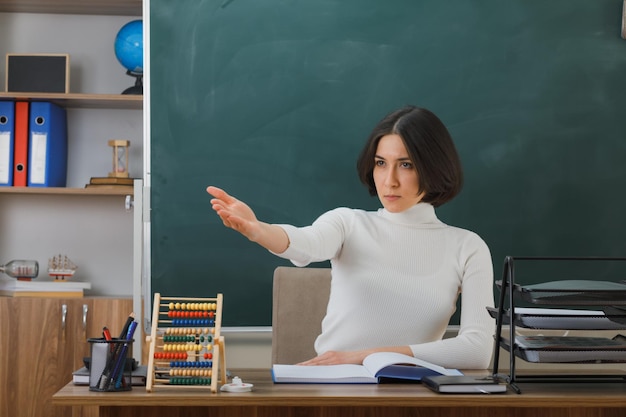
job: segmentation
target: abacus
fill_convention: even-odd
[[[146,337],[146,341],[150,343],[146,390],[150,392],[157,387],[186,388],[197,388],[206,389],[210,387],[211,392],[217,392],[218,377],[222,385],[226,383],[224,338],[220,334],[223,297],[221,293],[214,298],[187,298],[161,297],[160,293],[155,293],[154,299],[151,335]]]

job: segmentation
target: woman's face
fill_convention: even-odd
[[[395,134],[382,136],[378,144],[375,156],[373,177],[379,199],[386,210],[393,213],[398,213],[404,211],[417,204],[423,197],[424,193],[419,190],[417,170],[410,159],[408,153],[400,136]]]

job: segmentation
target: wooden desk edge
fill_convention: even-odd
[[[440,407],[445,408],[468,407],[521,408],[601,408],[626,407],[626,383],[566,383],[562,384],[546,383],[521,384],[523,394],[519,395],[509,391],[505,394],[484,395],[468,394],[463,395],[437,394],[418,384],[384,384],[380,385],[358,384],[273,384],[268,370],[242,370],[232,373],[242,377],[243,381],[255,384],[253,391],[246,393],[216,393],[191,387],[187,390],[174,390],[163,387],[147,394],[144,387],[133,387],[132,391],[113,393],[90,392],[87,386],[75,386],[70,382],[52,397],[52,404],[60,406],[96,406],[105,407],[128,406],[138,407],[171,406],[220,407],[250,407],[263,406],[280,407],[315,406],[334,407],[350,406],[411,407]]]

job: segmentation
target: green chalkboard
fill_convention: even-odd
[[[307,225],[323,212],[339,206],[375,209],[379,204],[356,179],[356,155],[373,125],[387,112],[408,103],[432,109],[448,126],[458,146],[467,176],[462,195],[438,210],[440,218],[450,224],[477,231],[491,247],[496,278],[500,276],[505,255],[548,256],[626,255],[626,43],[620,36],[622,0],[150,0],[151,251],[152,291],[173,296],[208,296],[224,293],[224,326],[254,326],[271,324],[271,284],[274,267],[288,264],[223,226],[210,207],[206,185],[219,185],[251,205],[262,221]]]

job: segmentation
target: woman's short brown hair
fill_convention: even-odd
[[[451,200],[461,191],[463,183],[463,174],[460,159],[453,141],[446,127],[436,115],[427,109],[411,106],[406,106],[387,115],[375,126],[357,160],[357,169],[360,180],[368,187],[369,194],[373,196],[377,194],[373,176],[375,156],[379,141],[384,135],[395,134],[400,136],[417,171],[420,192],[426,191],[422,201],[437,207]]]

